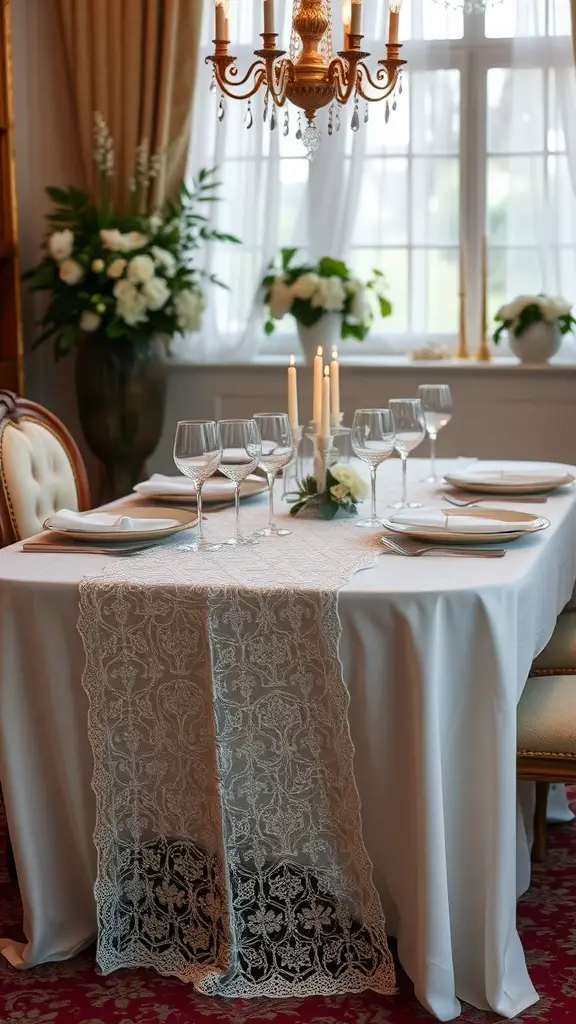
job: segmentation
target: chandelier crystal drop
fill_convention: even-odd
[[[480,14],[485,12],[487,8],[497,6],[504,2],[504,0],[433,0],[438,4],[450,10],[462,10],[465,14],[478,13]]]
[[[229,0],[215,0],[215,28],[214,51],[207,59],[213,66],[215,82],[221,94],[234,99],[249,100],[261,89],[265,90],[264,121],[268,113],[268,104],[272,102],[272,110],[290,103],[297,108],[304,121],[298,132],[311,159],[319,147],[322,136],[316,122],[318,112],[334,103],[345,107],[353,97],[354,109],[352,128],[358,131],[359,123],[358,106],[360,99],[370,102],[387,101],[397,87],[400,69],[406,62],[400,58],[401,45],[398,41],[399,17],[402,0],[389,0],[389,25],[385,52],[375,72],[370,72],[365,60],[371,55],[362,49],[362,0],[341,0],[344,25],[344,48],[335,54],[333,50],[332,0],[293,0],[292,27],[288,53],[277,46],[274,0],[262,0],[263,12],[262,48],[254,50],[256,59],[242,76],[230,51],[229,28]],[[339,128],[340,120],[338,113],[329,117],[330,133]],[[276,115],[271,113],[272,126],[276,124]]]

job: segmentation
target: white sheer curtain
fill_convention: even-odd
[[[576,121],[576,87],[570,37],[570,0],[506,0],[483,15],[464,16],[428,0],[405,0],[400,25],[408,66],[388,124],[383,103],[370,105],[368,123],[364,123],[365,105],[360,103],[361,130],[350,131],[352,106],[338,112],[342,128],[329,139],[323,117],[324,142],[312,165],[296,136],[297,114],[291,107],[289,134],[284,136],[284,111],[278,112],[275,132],[262,120],[263,96],[252,101],[253,127],[245,128],[246,103],[226,100],[224,119],[217,121],[218,95],[209,93],[211,70],[201,59],[189,172],[204,166],[219,166],[223,200],[213,212],[215,225],[242,238],[242,247],[213,245],[205,252],[206,269],[227,281],[231,291],[211,290],[203,331],[184,345],[185,356],[213,361],[250,359],[259,351],[284,353],[293,347],[294,326],[287,317],[270,340],[263,337],[261,311],[254,299],[264,270],[281,246],[296,245],[313,258],[328,254],[348,259],[358,274],[367,276],[375,265],[384,272],[395,312],[388,320],[376,322],[368,342],[359,351],[402,352],[429,340],[454,345],[458,321],[459,246],[464,243],[471,329],[478,330],[482,235],[488,234],[490,278],[489,301],[491,316],[502,302],[516,294],[543,290],[576,300]],[[231,37],[240,70],[248,67],[261,26],[261,0],[231,0]],[[364,3],[364,39],[373,68],[383,54],[387,20],[387,0]],[[293,0],[276,0],[277,24],[284,27],[282,40],[288,42]],[[202,58],[212,51],[212,2],[206,0]],[[333,0],[334,43],[338,49],[341,41],[340,0]]]

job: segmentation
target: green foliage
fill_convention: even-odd
[[[43,245],[45,254],[40,262],[22,276],[29,289],[49,293],[49,301],[35,346],[52,339],[56,359],[62,358],[78,344],[86,333],[81,327],[82,317],[91,313],[91,324],[112,341],[127,338],[145,345],[157,334],[171,336],[188,326],[178,296],[197,295],[199,310],[204,284],[228,287],[217,275],[204,273],[195,263],[195,254],[207,243],[236,244],[240,241],[233,235],[210,227],[203,206],[219,201],[216,169],[202,169],[190,186],[181,181],[176,199],[167,201],[162,208],[151,215],[137,210],[139,192],[133,195],[132,208],[128,213],[116,214],[107,199],[99,203],[88,193],[73,186],[66,188],[48,187],[46,191],[54,206],[47,216],[47,232]],[[154,277],[163,283],[168,295],[160,309],[153,309],[154,301],[146,298],[145,281],[134,281],[143,320],[121,306],[115,293],[118,280],[128,282],[127,272],[130,261],[136,256],[147,256],[154,261]],[[73,237],[69,253],[65,246],[55,259],[48,243],[55,232],[71,232]],[[119,232],[120,242],[115,249],[101,234],[102,230]],[[120,278],[109,273],[112,264],[119,259],[127,261]],[[71,261],[78,281],[65,273],[64,260]],[[166,255],[158,257],[158,249]]]
[[[538,303],[531,303],[523,308],[515,320],[504,319],[493,333],[493,343],[498,344],[504,332],[512,332],[516,338],[520,338],[531,325],[545,321],[544,313]],[[576,319],[569,313],[558,316],[556,321],[562,336],[572,332],[576,329]]]
[[[292,506],[290,513],[294,517],[304,510],[314,510],[327,520],[333,520],[340,510],[350,515],[357,515],[358,500],[349,492],[342,498],[335,498],[330,491],[338,482],[327,468],[325,486],[323,491],[319,492],[316,478],[310,475],[297,484],[298,490],[298,499]]]

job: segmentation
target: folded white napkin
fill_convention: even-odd
[[[48,520],[52,528],[62,530],[71,530],[88,533],[146,531],[163,530],[170,527],[179,525],[177,520],[163,518],[151,519],[141,519],[133,518],[123,515],[115,515],[111,513],[94,513],[84,514],[66,509],[61,509]]]
[[[195,485],[192,480],[181,475],[173,476],[158,474],[153,474],[148,480],[137,484],[133,489],[138,493],[144,495],[149,495],[157,493],[160,491],[164,494],[184,495],[186,496],[195,495],[196,491]]]
[[[440,509],[423,509],[421,510],[406,510],[395,513],[390,517],[389,522],[400,525],[438,529],[461,533],[492,533],[517,532],[525,528],[524,524],[509,523],[487,519],[470,515],[462,516],[454,514],[445,515]]]

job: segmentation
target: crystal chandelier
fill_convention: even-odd
[[[215,0],[215,52],[207,58],[214,67],[214,86],[222,90],[218,114],[220,120],[224,115],[224,96],[248,101],[247,126],[252,124],[251,99],[261,88],[265,91],[264,118],[272,101],[271,128],[276,126],[274,107],[284,107],[287,101],[300,110],[306,121],[305,129],[298,132],[311,158],[319,146],[321,135],[315,119],[319,110],[329,106],[328,133],[332,134],[334,123],[332,103],[344,105],[354,96],[351,128],[356,132],[360,126],[359,99],[369,102],[386,101],[386,122],[390,111],[388,99],[398,85],[400,68],[407,62],[400,59],[401,46],[398,41],[399,17],[402,0],[389,0],[389,27],[385,58],[380,60],[376,72],[372,75],[364,60],[371,55],[362,50],[362,0],[343,0],[344,49],[334,56],[332,49],[332,17],[330,0],[294,0],[290,53],[277,47],[274,0],[263,0],[263,47],[255,51],[256,60],[240,78],[235,57],[229,53],[228,8],[230,0]],[[285,115],[285,134],[288,130],[288,111]],[[340,118],[336,113],[336,129]]]
[[[455,10],[463,10],[465,14],[476,13],[483,13],[487,8],[495,6],[503,2],[503,0],[435,0],[435,2],[448,9]]]

